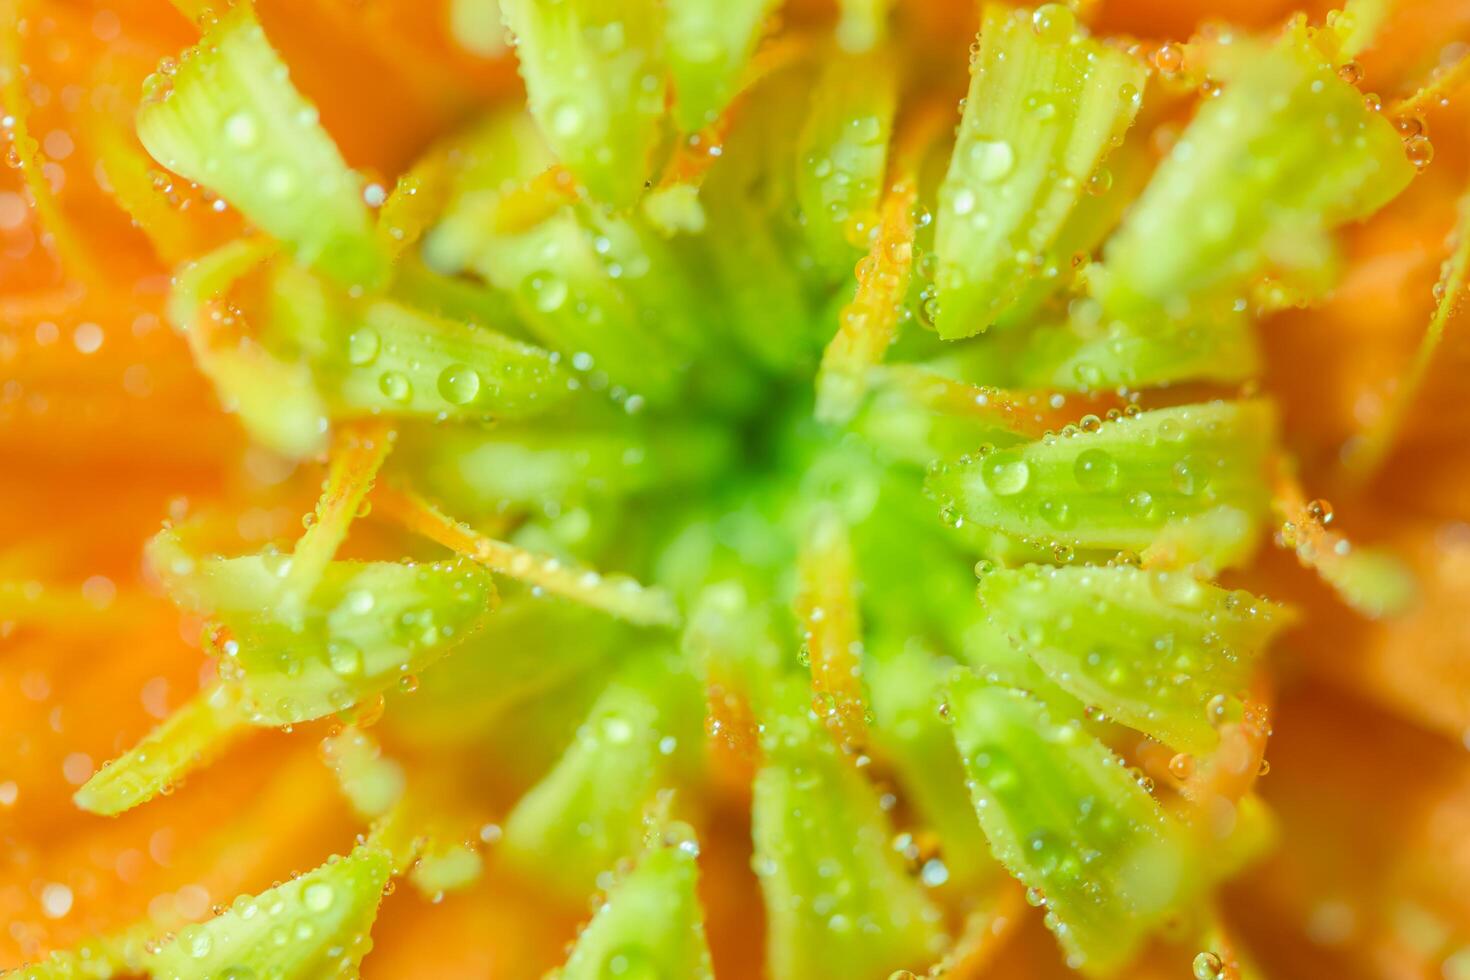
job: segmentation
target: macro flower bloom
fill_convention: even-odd
[[[1470,74],[1470,2],[1351,0],[1336,11],[1271,0],[1089,0],[1033,6],[953,0],[0,0],[0,524],[0,969],[22,978],[742,978],[1470,978],[1470,541],[1463,301],[1470,260],[1465,81]]]

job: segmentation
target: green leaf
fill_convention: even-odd
[[[796,195],[804,217],[804,231],[829,276],[835,278],[848,274],[879,220],[878,210],[898,96],[897,73],[890,58],[879,54],[851,55],[833,54],[826,62],[811,96],[811,108],[797,145]]]
[[[369,933],[391,871],[390,854],[371,845],[360,845],[345,857],[334,857],[315,870],[251,898],[242,896],[224,913],[204,923],[183,928],[175,939],[147,958],[148,971],[157,980],[194,980],[206,977],[275,977],[281,980],[322,980],[356,978],[362,958],[372,946]]]
[[[662,57],[663,6],[653,0],[564,0],[555,4],[536,0],[500,0],[505,23],[516,35],[516,50],[531,112],[554,153],[597,198],[618,206],[628,206],[641,193],[665,107],[665,84]]]
[[[1389,119],[1365,106],[1361,92],[1343,80],[1310,39],[1304,23],[1298,22],[1268,49],[1245,41],[1222,49],[1211,70],[1226,80],[1222,95],[1205,100],[1104,252],[1109,279],[1100,298],[1110,318],[1151,318],[1162,312],[1174,319],[1188,319],[1200,310],[1232,306],[1264,272],[1310,273],[1332,254],[1326,237],[1335,227],[1370,215],[1407,186],[1415,172]]]
[[[1067,567],[1031,566],[990,571],[980,580],[979,595],[991,621],[1018,648],[1035,660],[1056,684],[1103,713],[1183,752],[1209,753],[1220,740],[1206,706],[1216,695],[1236,696],[1247,688],[1254,664],[1274,634],[1290,621],[1281,608],[1246,592],[1223,588],[1197,579],[1186,571],[1148,571],[1126,565]]]
[[[587,927],[580,933],[566,965],[548,975],[547,980],[605,980],[612,977],[665,977],[686,980],[713,980],[713,971],[696,890],[698,845],[688,827],[675,823],[650,845],[631,872],[614,884]]]
[[[1099,554],[1130,551],[1172,566],[1200,562],[1216,568],[1241,562],[1253,551],[1269,497],[1263,467],[1275,424],[1269,406],[1262,401],[1216,402],[1153,410],[1096,425],[1096,429],[988,451],[934,468],[926,484],[952,522],[969,522],[1032,545]]]
[[[225,10],[197,46],[184,54],[169,90],[145,99],[137,114],[138,136],[151,155],[166,168],[215,190],[271,236],[285,243],[299,261],[322,271],[345,285],[373,288],[385,281],[389,265],[361,192],[360,178],[347,167],[334,143],[318,123],[316,110],[289,83],[287,68],[265,37],[249,2]]]
[[[280,609],[280,586],[290,558],[271,554],[226,558],[191,555],[174,532],[165,530],[150,545],[150,558],[176,603],[209,616],[218,626],[211,637],[224,679],[241,685],[247,717],[261,726],[293,724],[340,711],[377,694],[441,658],[476,629],[494,607],[496,593],[489,574],[470,562],[422,564],[334,561],[326,566],[320,581],[299,617]]]
[[[694,133],[713,123],[737,90],[741,76],[758,42],[765,19],[777,4],[777,0],[671,0],[667,5],[665,32],[670,70],[675,89],[674,120],[683,132]]]
[[[955,738],[963,758],[978,816],[996,856],[1047,908],[1046,923],[1064,947],[1070,967],[1107,975],[1129,961],[1148,934],[1185,903],[1196,884],[1190,877],[1192,855],[1184,829],[1168,817],[1121,760],[1073,720],[1054,720],[1042,704],[1022,692],[988,685],[971,675],[960,674],[952,681],[949,698]]]
[[[220,754],[248,725],[239,703],[238,693],[228,686],[218,685],[204,691],[177,709],[163,722],[123,755],[105,765],[74,794],[74,800],[82,810],[107,816],[116,815],[151,799]]]
[[[692,738],[689,710],[694,701],[688,678],[671,673],[667,665],[646,657],[636,661],[610,682],[554,768],[516,804],[505,822],[501,850],[508,860],[533,871],[537,878],[572,897],[590,894],[602,873],[610,870],[619,859],[637,852],[644,812],[669,772],[670,756],[679,743]]]
[[[915,879],[908,875],[890,844],[893,836],[873,788],[804,712],[789,711],[783,716],[766,718],[765,759],[755,778],[753,810],[754,867],[763,891],[767,915],[767,966],[774,980],[816,977],[884,976],[897,969],[921,970],[935,959],[945,941],[940,914]]]
[[[1122,49],[1088,38],[1068,7],[1053,2],[1033,11],[990,4],[985,7],[978,51],[951,165],[939,192],[935,245],[938,258],[939,309],[935,324],[941,338],[966,337],[985,330],[1013,305],[1042,267],[1052,247],[1085,196],[1106,155],[1133,120],[1146,79],[1145,65]]]

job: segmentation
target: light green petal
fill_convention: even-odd
[[[137,114],[138,136],[151,155],[164,166],[217,192],[273,237],[286,244],[300,262],[317,268],[346,285],[371,288],[382,284],[388,272],[387,259],[362,196],[361,183],[318,122],[316,111],[291,85],[285,65],[269,43],[249,3],[239,3],[222,14],[198,45],[182,58],[168,94],[146,99]]]
[[[1144,64],[1121,49],[1087,37],[1068,7],[1053,2],[1034,11],[991,4],[985,7],[978,50],[956,144],[947,175],[940,188],[936,224],[939,300],[936,328],[944,339],[966,337],[985,330],[1021,297],[1029,282],[1045,267],[1054,243],[1085,196],[1107,153],[1133,120],[1146,79]]]
[[[1110,974],[1130,960],[1148,934],[1183,903],[1197,884],[1189,879],[1193,860],[1183,830],[1166,815],[1123,762],[1073,720],[1057,721],[1043,705],[1022,692],[989,685],[963,673],[951,683],[950,702],[955,737],[965,764],[977,813],[995,854],[1047,909],[1046,923],[1064,947],[1069,965],[1092,974]]]
[[[667,6],[666,41],[675,94],[674,118],[681,131],[694,133],[713,123],[734,94],[759,38],[765,20],[779,0],[669,0]]]
[[[391,871],[391,859],[388,852],[363,844],[344,857],[335,857],[309,873],[255,896],[238,898],[231,908],[212,920],[182,929],[176,938],[148,957],[147,967],[155,980],[192,980],[246,976],[275,977],[281,980],[346,980],[357,977],[362,958],[371,948],[370,930]]]
[[[698,845],[688,827],[676,824],[663,831],[643,854],[635,868],[613,886],[586,928],[580,933],[566,965],[548,975],[548,980],[606,980],[617,977],[678,978],[682,980],[713,980],[713,971],[696,890]]]
[[[1290,620],[1283,610],[1264,599],[1197,580],[1188,571],[1147,571],[1126,565],[1057,567],[1033,565],[1015,569],[995,569],[982,577],[978,593],[990,619],[1012,644],[1035,660],[1056,684],[1105,714],[1183,752],[1204,753],[1215,747],[1219,739],[1206,707],[1216,695],[1235,696],[1247,687],[1253,666],[1273,634]]]
[[[223,677],[242,686],[245,711],[254,724],[290,725],[340,711],[377,694],[441,658],[477,628],[494,607],[496,593],[489,574],[470,562],[422,564],[335,561],[330,563],[300,616],[284,616],[279,606],[279,587],[290,558],[282,555],[258,555],[233,558],[197,557],[186,552],[173,532],[164,531],[150,545],[150,557],[176,603],[209,616],[219,627],[210,635]]]
[[[662,5],[651,0],[564,0],[552,4],[539,0],[500,0],[505,23],[516,35],[515,47],[531,111],[556,155],[596,197],[611,204],[627,206],[641,193],[665,106],[665,82],[661,39],[664,15]]]
[[[1217,568],[1243,561],[1253,551],[1268,501],[1264,464],[1274,426],[1271,409],[1263,401],[1207,403],[1155,410],[1100,424],[1095,431],[1052,437],[943,464],[932,472],[927,483],[952,521],[971,523],[1029,543],[1075,549],[1080,552],[1156,551],[1176,565],[1200,561]]]
[[[919,971],[935,960],[945,940],[939,913],[915,878],[909,876],[891,845],[893,833],[879,805],[877,795],[860,772],[804,714],[767,722],[766,757],[755,778],[753,811],[754,867],[763,891],[767,915],[767,965],[773,980],[802,980],[817,976],[850,977],[884,976],[897,969]]]

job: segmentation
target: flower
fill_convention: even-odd
[[[442,4],[142,3],[130,6],[0,2],[0,100],[12,174],[0,189],[1,445],[0,659],[0,963],[26,977],[726,977],[1099,976],[1470,976],[1465,907],[1467,645],[1460,305],[1470,260],[1463,178],[1461,12],[1453,6],[1356,0],[1318,20],[1270,4],[1051,3],[1038,6],[669,0],[455,0]]]

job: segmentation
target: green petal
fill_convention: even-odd
[[[715,121],[737,89],[741,76],[754,50],[766,17],[777,4],[777,0],[671,0],[667,5],[666,41],[675,94],[673,116],[680,129],[689,133],[697,132]]]
[[[628,206],[641,192],[665,106],[665,84],[661,59],[662,5],[651,0],[566,0],[554,4],[531,0],[501,0],[502,15],[516,37],[516,50],[532,113],[556,155],[596,197],[613,205]]]
[[[580,934],[565,966],[549,974],[547,980],[604,980],[611,977],[665,977],[686,980],[713,980],[713,971],[696,890],[698,846],[687,826],[673,825],[645,852],[631,872],[612,886],[587,927]]]
[[[766,759],[755,777],[753,810],[754,866],[763,890],[767,915],[767,966],[774,980],[817,977],[884,976],[897,969],[921,970],[934,960],[945,940],[938,910],[904,869],[890,843],[893,835],[874,791],[860,772],[807,717],[797,714],[767,722]]]
[[[951,684],[950,702],[955,737],[963,757],[979,819],[998,859],[1048,907],[1046,922],[1066,951],[1069,965],[1096,974],[1110,973],[1129,961],[1147,935],[1180,906],[1195,885],[1189,878],[1192,857],[1183,830],[1170,819],[1118,758],[1074,721],[1056,722],[1043,705],[1021,692],[988,685],[972,676],[960,675]]]
[[[1015,646],[1035,660],[1056,684],[1107,715],[1183,752],[1205,753],[1219,742],[1206,706],[1216,695],[1235,696],[1246,688],[1255,662],[1271,638],[1289,619],[1279,607],[1245,592],[1228,590],[1196,579],[1187,572],[1146,571],[1131,566],[1031,567],[993,570],[982,577],[978,592],[991,620]]]
[[[211,638],[224,678],[241,684],[250,721],[263,725],[293,724],[340,711],[377,694],[442,657],[477,628],[494,606],[496,593],[489,574],[470,562],[419,564],[331,561],[301,615],[287,615],[279,607],[279,588],[290,558],[280,555],[258,555],[233,558],[197,557],[185,551],[174,532],[164,531],[150,545],[150,556],[176,603],[210,616],[218,626]]]
[[[495,417],[517,418],[546,411],[571,394],[570,375],[559,365],[559,356],[486,328],[434,316],[394,302],[381,300],[356,305],[317,368],[325,396],[341,414],[385,413],[397,416],[485,419]]]
[[[875,721],[871,739],[878,754],[894,768],[921,825],[937,834],[943,848],[937,866],[926,865],[921,872],[931,881],[938,875],[968,893],[992,881],[998,871],[984,844],[964,786],[965,776],[949,730],[940,713],[942,696],[940,660],[915,641],[903,645],[874,642],[874,654],[868,658]]]
[[[1097,425],[1096,430],[1052,437],[938,466],[927,482],[951,521],[969,522],[1031,544],[1103,554],[1119,551],[1148,552],[1169,565],[1203,561],[1215,568],[1237,563],[1251,554],[1269,497],[1263,466],[1274,426],[1272,412],[1264,401],[1200,403],[1146,412]]]
[[[74,795],[74,800],[83,810],[103,815],[115,815],[151,799],[219,755],[247,725],[236,691],[227,686],[216,686],[206,690],[179,708],[131,749],[99,770]]]
[[[187,339],[198,366],[214,386],[225,409],[239,414],[242,424],[254,439],[286,456],[299,457],[313,455],[325,447],[328,424],[326,407],[305,364],[283,360],[264,347],[255,337],[221,323],[218,305],[235,283],[269,258],[274,246],[262,239],[239,239],[179,268],[168,304],[169,319]]]
[[[363,844],[343,858],[335,857],[311,872],[253,897],[237,899],[228,911],[204,923],[184,928],[173,941],[148,958],[148,970],[155,980],[194,980],[205,977],[271,976],[286,980],[321,980],[357,978],[360,961],[373,945],[368,935],[392,867],[388,852]]]
[[[1098,302],[1084,297],[1073,304],[1073,316],[1063,324],[1038,328],[1029,336],[1012,364],[1018,385],[1065,391],[1085,391],[1157,386],[1193,381],[1241,382],[1259,374],[1260,358],[1252,323],[1244,312],[1228,311],[1209,318],[1171,320],[1165,317],[1103,320]]]
[[[894,0],[839,0],[840,17],[836,29],[836,35],[838,42],[844,50],[855,52],[871,51],[883,41],[887,33],[887,19]]]
[[[405,785],[405,775],[402,767],[394,761],[383,757],[381,746],[370,734],[354,726],[347,726],[338,734],[328,736],[321,744],[321,755],[337,778],[343,793],[359,816],[369,819],[383,816],[402,798]]]
[[[941,337],[952,339],[982,332],[1019,299],[1085,195],[1105,156],[1133,120],[1146,79],[1145,65],[1121,49],[1088,38],[1067,6],[1053,3],[1032,12],[992,4],[985,7],[979,48],[950,169],[940,188],[936,230],[939,300],[936,326]]]
[[[812,248],[833,278],[848,274],[878,221],[878,211],[898,94],[897,73],[890,59],[878,54],[855,56],[834,54],[827,62],[811,96],[811,107],[797,147],[796,195],[804,217],[804,229]]]
[[[1225,49],[1212,69],[1227,80],[1222,95],[1205,100],[1104,252],[1110,279],[1102,299],[1110,318],[1147,318],[1163,311],[1174,319],[1187,319],[1194,312],[1233,305],[1247,285],[1269,270],[1301,275],[1322,264],[1330,249],[1317,246],[1332,229],[1371,214],[1405,188],[1415,172],[1389,119],[1366,107],[1361,92],[1341,79],[1298,22],[1275,45],[1264,49],[1245,41]]]
[[[644,397],[667,399],[677,386],[681,358],[670,336],[687,336],[689,327],[680,321],[695,307],[679,304],[668,288],[679,280],[677,274],[665,280],[651,255],[639,251],[626,265],[609,259],[610,248],[633,249],[638,240],[611,218],[602,224],[591,213],[565,208],[530,229],[514,234],[495,234],[492,219],[500,197],[486,192],[464,200],[431,234],[427,247],[432,266],[442,272],[471,270],[511,298],[517,318],[536,339],[570,359],[570,366],[582,373],[596,372]]]
[[[637,852],[644,814],[669,771],[670,755],[680,743],[693,737],[687,712],[693,700],[687,677],[677,677],[659,663],[637,661],[608,685],[554,768],[519,801],[506,820],[501,851],[511,862],[534,871],[537,878],[573,897],[591,894],[599,875],[610,870],[620,858]]]
[[[289,83],[287,69],[264,35],[249,3],[241,3],[222,14],[197,47],[184,54],[168,93],[145,100],[137,115],[138,136],[151,155],[167,168],[217,191],[258,226],[288,246],[297,259],[350,286],[375,287],[385,280],[389,265],[362,197],[360,179],[347,167],[334,143],[317,122],[316,110]]]

